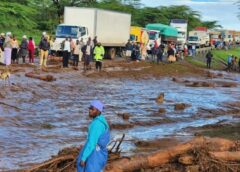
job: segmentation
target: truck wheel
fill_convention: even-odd
[[[109,51],[109,55],[110,59],[114,59],[116,56],[116,49],[114,48],[110,48]]]

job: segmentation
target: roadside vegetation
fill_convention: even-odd
[[[239,131],[240,123],[238,123],[234,125],[224,125],[220,127],[214,127],[216,128],[209,126],[210,127],[202,130],[204,131],[200,132],[200,133],[205,136],[214,137],[218,137],[227,139],[232,140],[239,140],[240,138],[240,133]]]
[[[183,6],[157,7],[146,7],[141,4],[139,0],[104,0],[100,1],[92,0],[75,0],[71,1],[67,0],[20,0],[1,0],[0,7],[0,22],[1,28],[0,32],[11,32],[19,38],[21,38],[23,34],[34,37],[36,42],[38,42],[43,31],[46,31],[51,34],[54,34],[57,24],[63,22],[64,6],[89,7],[112,10],[122,12],[130,13],[132,16],[131,24],[133,25],[145,27],[146,24],[151,23],[156,23],[169,24],[170,20],[176,18],[180,18],[188,20],[188,30],[191,30],[197,26],[204,26],[210,29],[212,28],[219,27],[216,23],[218,21],[202,21],[200,13],[191,9],[190,7],[182,5]]]
[[[215,69],[221,70],[226,69],[227,65],[227,59],[229,55],[233,55],[238,57],[239,59],[240,55],[240,47],[236,47],[238,48],[234,48],[227,50],[220,49],[222,50],[216,49],[212,50],[213,58],[212,64],[212,68]],[[206,59],[205,54],[200,54],[202,55],[196,55],[198,56],[194,57],[189,56],[185,58],[186,60],[187,61],[194,65],[199,67],[206,68]]]

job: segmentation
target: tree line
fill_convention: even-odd
[[[132,16],[132,25],[145,27],[144,26],[149,23],[160,23],[168,25],[171,19],[184,19],[188,20],[188,30],[192,30],[197,26],[204,26],[210,29],[222,26],[217,25],[217,21],[202,21],[200,13],[191,9],[190,7],[184,5],[178,6],[173,6],[147,7],[140,3],[140,0],[103,0],[99,1],[95,0],[1,0],[0,7],[0,25],[2,29],[12,31],[19,30],[23,30],[31,32],[40,31],[47,31],[51,33],[54,33],[57,24],[63,22],[64,6],[89,7],[111,10],[122,12],[130,13]]]

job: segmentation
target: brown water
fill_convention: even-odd
[[[16,86],[2,88],[1,93],[6,97],[0,99],[0,101],[15,107],[0,104],[0,171],[9,170],[26,167],[30,163],[37,163],[45,160],[56,154],[61,149],[65,147],[78,145],[83,143],[86,136],[87,126],[89,122],[88,115],[88,105],[91,100],[97,98],[103,101],[106,106],[104,114],[111,123],[127,123],[120,118],[115,114],[127,112],[131,114],[130,122],[137,124],[133,128],[122,130],[113,130],[111,134],[113,140],[119,137],[126,132],[127,139],[152,140],[152,139],[168,137],[170,135],[183,135],[187,136],[192,134],[183,130],[189,127],[197,127],[217,123],[221,121],[234,121],[238,120],[226,114],[220,114],[212,117],[197,114],[199,108],[216,109],[224,102],[231,102],[240,100],[240,86],[232,88],[191,88],[171,81],[171,78],[144,80],[139,81],[114,79],[100,79],[96,80],[83,77],[77,72],[70,72],[68,73],[56,74],[57,81],[49,83],[17,75],[13,76],[12,80]],[[186,103],[192,106],[182,111],[174,111],[174,103]],[[155,98],[162,92],[166,93],[164,103],[160,105],[155,102]],[[125,151],[130,151],[133,147],[132,142],[125,142],[122,146]],[[235,80],[239,83],[239,75],[229,75],[227,80]],[[165,108],[167,112],[163,115],[157,112],[160,107]],[[151,122],[159,122],[151,126]],[[16,87],[18,91],[14,90]]]

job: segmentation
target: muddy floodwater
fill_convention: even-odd
[[[125,132],[127,141],[123,143],[122,148],[125,152],[131,152],[134,148],[134,144],[130,140],[152,140],[160,138],[184,136],[190,136],[193,134],[186,128],[195,127],[199,127],[210,124],[215,124],[221,122],[230,122],[239,121],[239,117],[225,113],[228,109],[224,105],[228,102],[235,102],[240,100],[240,87],[238,74],[224,74],[224,77],[212,79],[201,78],[197,78],[206,81],[228,81],[237,83],[236,87],[189,87],[182,83],[173,82],[171,78],[134,80],[128,79],[111,79],[105,78],[96,79],[84,77],[79,71],[72,71],[53,75],[58,79],[53,82],[47,82],[25,77],[23,73],[14,75],[11,79],[13,86],[1,87],[0,110],[0,171],[17,169],[26,167],[32,164],[41,162],[56,154],[61,148],[83,144],[84,140],[86,136],[87,126],[90,120],[88,118],[88,107],[91,100],[97,98],[102,100],[106,106],[104,114],[111,124],[116,127],[112,131],[112,139],[119,138]],[[156,103],[155,99],[162,91],[165,95],[163,104]],[[183,110],[175,110],[173,106],[177,103],[184,103],[188,106]],[[128,121],[124,120],[116,114],[129,113],[129,117]],[[212,110],[216,109],[223,113],[215,114],[206,113],[208,109]],[[159,108],[165,109],[166,113],[160,113]],[[183,78],[183,79],[196,80],[196,78]],[[118,125],[123,126],[118,129]]]

